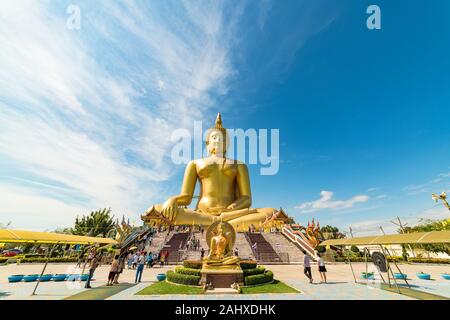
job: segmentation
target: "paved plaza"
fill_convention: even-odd
[[[276,278],[297,289],[302,293],[295,294],[263,294],[241,295],[200,295],[195,296],[183,295],[177,295],[143,296],[135,294],[155,281],[157,273],[164,273],[174,268],[174,266],[157,267],[144,270],[142,283],[134,285],[135,271],[126,269],[119,280],[123,284],[127,283],[132,285],[124,285],[111,295],[102,296],[102,299],[113,300],[137,300],[168,299],[172,300],[183,299],[206,299],[231,299],[235,300],[258,299],[311,300],[321,299],[368,300],[410,300],[414,298],[380,289],[380,280],[366,282],[366,281],[358,278],[359,283],[355,283],[349,264],[331,264],[327,266],[328,284],[320,283],[320,277],[313,266],[314,283],[310,285],[303,273],[302,265],[267,265],[266,268],[272,270]],[[33,299],[39,299],[52,300],[69,298],[85,291],[83,282],[44,282],[40,284],[36,296],[30,296],[37,282],[25,283],[8,283],[7,276],[14,274],[37,274],[42,270],[43,264],[11,264],[0,267],[0,300]],[[450,281],[442,279],[441,274],[450,272],[450,266],[410,264],[403,264],[399,266],[402,272],[408,274],[408,281],[413,289],[445,297],[450,298]],[[95,273],[91,291],[105,286],[110,266],[100,266]],[[81,273],[80,269],[74,268],[74,264],[49,264],[45,273]],[[432,280],[428,281],[417,279],[416,272],[426,272],[432,274]],[[357,277],[365,270],[365,263],[357,263],[352,265]],[[376,270],[369,264],[369,271]]]

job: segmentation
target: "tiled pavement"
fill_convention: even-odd
[[[310,300],[319,299],[343,299],[347,300],[374,299],[403,300],[412,298],[392,292],[382,290],[375,284],[365,286],[354,283],[353,278],[348,266],[340,265],[327,265],[329,284],[309,284],[302,272],[302,267],[293,265],[272,265],[266,267],[274,272],[276,278],[294,287],[302,292],[301,294],[267,294],[245,295],[192,296],[184,295],[138,296],[134,294],[152,283],[157,273],[164,273],[168,270],[173,269],[173,266],[149,269],[144,269],[143,283],[124,290],[108,298],[109,300],[122,299],[126,300],[165,299],[177,300],[182,299],[202,299],[206,300],[215,299],[229,299],[233,300],[262,299]],[[0,266],[0,300],[7,299],[62,299],[76,294],[85,290],[79,282],[63,282],[59,283],[51,282],[41,283],[36,296],[30,296],[36,283],[7,283],[7,276],[18,272],[26,274],[38,273],[42,266],[36,265],[12,265],[8,266]],[[415,290],[421,290],[450,298],[450,281],[446,281],[440,278],[440,274],[448,270],[449,266],[419,266],[409,265],[401,267],[413,278],[410,282]],[[91,283],[94,288],[105,284],[109,267],[103,266],[96,271],[95,278],[98,280]],[[126,270],[121,277],[121,282],[128,283],[134,283],[135,270]],[[48,271],[52,273],[67,273],[69,266],[59,265],[49,265]],[[428,281],[416,279],[415,273],[419,271],[429,271],[435,280]],[[354,269],[357,274],[364,270],[364,265],[355,264]],[[313,271],[314,276],[317,283],[317,274]]]

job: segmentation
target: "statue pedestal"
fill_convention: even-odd
[[[235,282],[243,286],[244,282],[243,272],[238,264],[233,265],[211,266],[204,263],[201,270],[201,277],[200,284],[202,285],[206,283],[212,283],[214,288],[229,288]]]

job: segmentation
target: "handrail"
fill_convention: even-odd
[[[252,251],[254,255],[256,260],[259,260],[259,255],[257,251],[253,248],[253,245],[251,240],[247,232],[244,232],[244,235],[247,241],[250,245]]]
[[[303,239],[305,236],[302,234],[293,230],[293,229],[288,226],[284,226],[282,229],[282,233],[286,235],[288,239],[295,243],[299,245],[310,254],[313,259],[316,260],[318,259],[316,252],[307,239]]]

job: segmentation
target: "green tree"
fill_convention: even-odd
[[[340,230],[336,227],[328,225],[327,225],[323,227],[322,227],[320,231],[326,239],[340,239],[345,238],[345,235],[339,231]]]
[[[114,222],[114,218],[111,214],[111,210],[109,207],[108,209],[104,208],[96,211],[91,212],[89,215],[81,217],[82,218],[77,217],[76,219],[74,228],[72,228],[72,234],[79,235],[90,236],[95,237],[100,236],[104,237],[111,233],[110,231],[114,229],[115,224]]]
[[[404,229],[405,233],[418,232],[442,231],[450,231],[450,219],[446,219],[442,220],[427,220],[423,223],[420,224],[413,227],[405,227]],[[422,245],[413,245],[413,247],[418,248],[422,248],[428,251],[436,253],[444,252],[450,256],[450,249],[448,244],[424,244]],[[402,233],[400,229],[398,233]]]
[[[286,224],[295,224],[296,223],[293,217],[289,216],[286,221]]]

